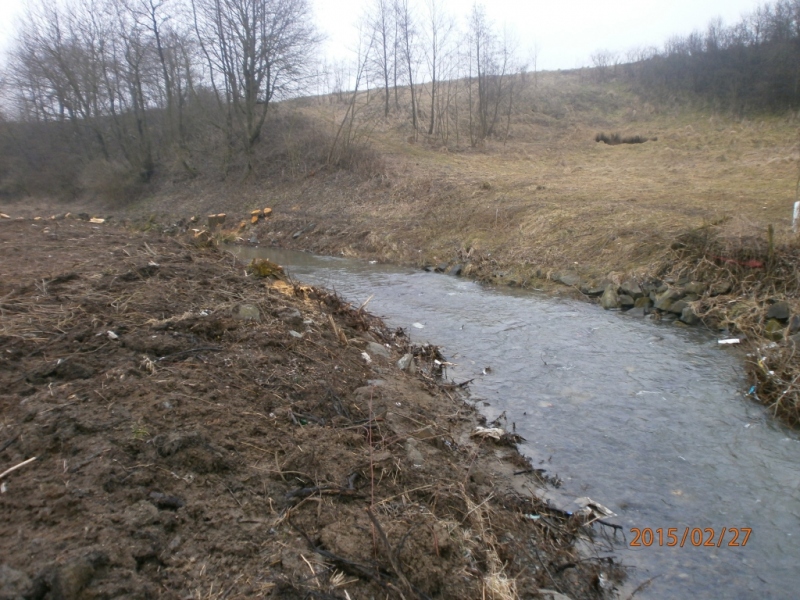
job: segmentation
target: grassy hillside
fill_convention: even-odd
[[[243,179],[220,171],[212,161],[195,160],[199,175],[189,177],[179,169],[156,180],[135,203],[126,198],[95,200],[94,211],[108,210],[151,223],[169,223],[188,216],[227,212],[235,225],[254,208],[273,207],[274,219],[251,229],[231,230],[231,237],[306,248],[323,253],[350,255],[419,266],[461,262],[466,274],[487,281],[543,288],[567,270],[589,284],[659,278],[671,286],[683,280],[725,284],[728,294],[701,296],[693,305],[706,322],[748,336],[767,360],[751,365],[765,402],[792,422],[800,422],[800,364],[790,343],[766,349],[767,310],[778,301],[787,301],[792,315],[800,314],[800,280],[796,274],[800,245],[791,228],[792,205],[796,197],[800,148],[795,114],[734,118],[705,109],[699,101],[677,95],[648,103],[621,81],[597,82],[590,70],[531,74],[519,86],[511,114],[501,117],[494,136],[475,146],[454,131],[463,131],[468,114],[455,114],[449,132],[443,123],[435,136],[413,133],[408,115],[401,110],[384,120],[380,93],[361,93],[350,106],[347,98],[309,98],[281,105],[275,113],[252,175]],[[599,132],[651,138],[646,143],[611,146],[594,141]],[[767,337],[781,342],[794,333],[783,320]],[[13,214],[40,210],[28,200],[2,211]],[[341,150],[342,134],[350,146],[332,161],[330,148]]]
[[[213,183],[207,180],[163,185],[157,193],[131,207],[137,214],[187,215],[226,211],[236,214],[267,205],[275,207],[278,219],[315,221],[322,231],[336,228],[336,239],[319,240],[319,249],[367,255],[413,264],[454,258],[459,251],[490,253],[501,264],[529,271],[573,268],[595,277],[617,270],[642,271],[651,268],[680,233],[711,223],[723,223],[724,235],[764,235],[772,223],[779,241],[789,241],[798,167],[798,125],[791,117],[775,116],[736,120],[697,108],[674,97],[654,106],[619,85],[594,83],[586,72],[540,73],[535,84],[529,81],[512,115],[507,139],[502,133],[477,148],[438,136],[413,135],[403,115],[386,122],[369,112],[381,109],[378,94],[359,112],[360,141],[367,141],[372,151],[361,169],[330,172],[305,163],[298,151],[294,166],[264,180]],[[305,102],[300,109],[324,134],[333,136],[347,105],[323,100]],[[593,141],[598,131],[659,138],[642,144],[611,146]],[[304,143],[285,132],[283,142],[302,148]]]

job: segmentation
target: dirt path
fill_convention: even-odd
[[[526,462],[513,447],[469,436],[480,420],[455,392],[433,379],[435,349],[411,348],[404,336],[326,292],[247,275],[229,254],[176,238],[148,236],[82,221],[0,221],[0,471],[22,465],[0,478],[0,598],[454,598],[554,597],[542,589],[557,590],[572,598],[601,598],[619,572],[608,560],[575,550],[582,533],[579,516],[568,518],[533,500],[531,492],[541,485]],[[415,353],[416,374],[400,371],[395,364],[404,353]]]

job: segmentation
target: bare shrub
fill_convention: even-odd
[[[603,142],[608,145],[631,144],[640,144],[649,141],[657,141],[657,138],[649,138],[639,135],[623,137],[618,133],[607,135],[601,132],[596,135],[595,140],[597,142]]]
[[[130,165],[120,161],[109,161],[97,159],[88,163],[83,169],[80,175],[79,184],[82,192],[90,198],[103,200],[118,204],[123,204],[134,200],[139,197],[144,188],[144,181],[140,173]]]

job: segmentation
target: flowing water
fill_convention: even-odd
[[[458,382],[473,378],[471,397],[491,420],[505,411],[508,420],[526,440],[519,448],[538,466],[563,479],[561,488],[543,493],[562,509],[577,510],[574,499],[587,496],[618,513],[611,521],[624,527],[626,542],[618,534],[613,553],[633,569],[621,597],[625,598],[640,584],[653,578],[634,598],[800,598],[800,436],[773,422],[763,409],[743,396],[745,383],[740,362],[707,333],[631,318],[593,305],[526,292],[485,288],[467,280],[389,266],[262,248],[236,248],[243,261],[262,256],[284,265],[295,279],[335,290],[357,305],[374,294],[368,309],[394,327],[403,327],[415,341],[436,343],[454,366],[447,375]],[[634,528],[653,530],[652,545],[632,547]],[[730,528],[751,528],[746,546],[732,547]],[[701,528],[703,543],[714,533],[713,546],[693,546],[692,529]],[[677,545],[670,547],[669,528],[676,528]],[[721,546],[717,546],[724,527],[727,531]],[[681,548],[685,528],[690,532]]]

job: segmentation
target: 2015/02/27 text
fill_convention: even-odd
[[[654,545],[671,547],[678,546],[682,548],[688,543],[692,546],[699,547],[720,547],[724,545],[731,547],[745,547],[752,532],[752,528],[728,528],[724,527],[718,532],[713,528],[695,528],[685,527],[679,539],[678,528],[658,528],[654,530],[650,528],[630,528],[634,537],[630,544],[631,547],[649,547]],[[730,537],[724,544],[726,535]]]

